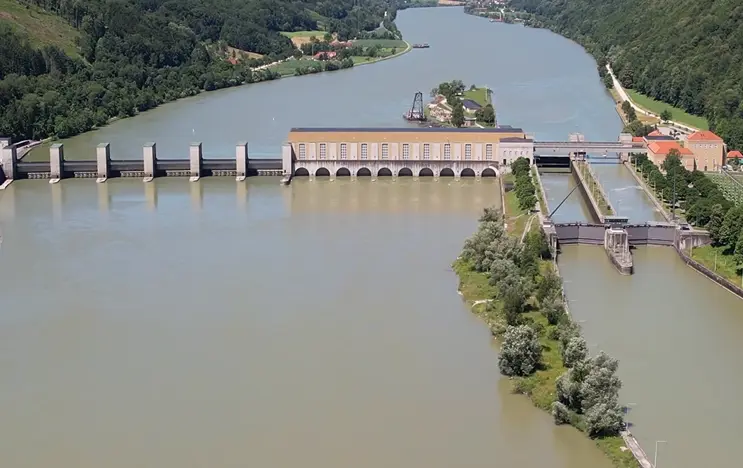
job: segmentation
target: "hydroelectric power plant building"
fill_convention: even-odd
[[[520,128],[504,127],[494,128],[335,128],[294,128],[289,132],[288,143],[284,146],[283,163],[285,173],[297,176],[415,176],[494,177],[498,172],[498,168],[509,164],[520,156],[533,160],[534,142]]]

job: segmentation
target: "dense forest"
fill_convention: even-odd
[[[530,25],[549,28],[580,43],[597,58],[600,66],[609,61],[623,85],[654,98],[684,109],[690,113],[707,116],[712,130],[723,137],[731,148],[743,148],[743,32],[743,3],[738,0],[511,0],[511,7],[533,14]]]
[[[399,0],[206,0],[22,0],[29,7],[39,7],[64,19],[80,32],[78,56],[69,56],[53,44],[36,49],[27,35],[0,21],[0,135],[20,139],[70,136],[104,124],[112,118],[129,116],[175,99],[210,90],[279,77],[266,69],[254,73],[250,68],[300,53],[280,31],[323,30],[335,34],[342,40],[361,36],[383,25],[391,34],[400,35],[393,23],[398,5],[405,5]],[[210,45],[218,42],[264,56],[246,63],[233,64],[214,54]]]

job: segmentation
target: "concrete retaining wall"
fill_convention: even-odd
[[[743,288],[735,284],[714,272],[690,257],[683,251],[676,246],[675,249],[681,258],[686,264],[734,294],[743,299]]]
[[[676,239],[676,233],[677,229],[675,227],[657,226],[629,226],[625,227],[628,233],[629,241],[630,245],[656,245],[671,246],[675,245]]]
[[[698,231],[694,230],[690,231],[682,231],[684,230],[678,232],[677,240],[677,244],[681,250],[686,250],[691,248],[704,246],[712,243],[709,233],[706,231]]]
[[[603,245],[606,226],[602,224],[556,224],[555,229],[557,233],[559,244],[569,245],[572,244]]]
[[[598,203],[588,189],[588,187],[585,180],[573,161],[571,161],[571,165],[572,173],[576,180],[583,196],[589,201],[588,205],[594,222],[603,222],[604,219],[601,213]]]
[[[544,203],[548,213],[543,213],[544,216],[549,216],[551,212],[548,202],[547,195],[545,190],[543,184],[538,168],[534,167],[534,172],[536,173],[536,177],[538,186],[538,188],[541,192]]]

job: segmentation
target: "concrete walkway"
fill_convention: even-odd
[[[642,468],[654,468],[643,449],[633,435],[628,431],[622,431],[621,435],[628,449],[632,452],[638,463]]]

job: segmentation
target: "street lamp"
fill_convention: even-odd
[[[657,463],[658,447],[659,443],[666,443],[668,442],[663,440],[659,440],[655,442],[655,450],[654,459],[653,468],[657,468]]]

